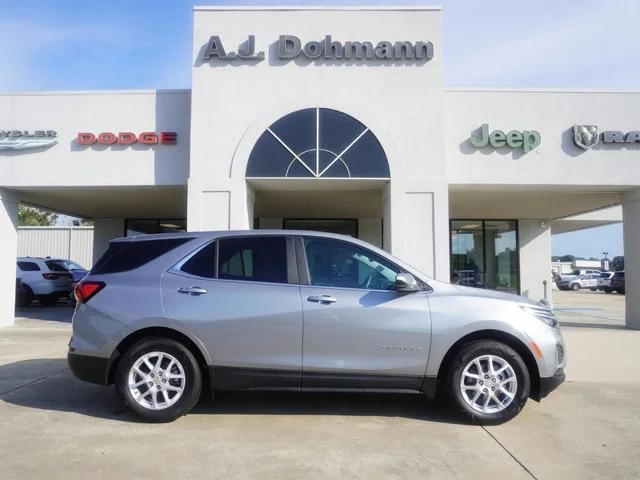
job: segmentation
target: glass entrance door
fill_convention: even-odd
[[[351,236],[357,239],[358,235],[358,219],[283,219],[283,228],[287,230],[307,230],[320,231]]]
[[[450,261],[453,279],[462,285],[500,290],[519,294],[519,270],[517,220],[451,220],[451,251]]]

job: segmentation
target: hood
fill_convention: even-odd
[[[540,302],[534,300],[520,295],[514,294],[493,290],[471,287],[456,285],[452,285],[452,287],[468,296],[478,297],[509,301],[524,304],[528,304],[540,306]]]

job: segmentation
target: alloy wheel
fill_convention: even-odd
[[[517,377],[513,368],[508,362],[499,356],[491,355],[482,355],[469,362],[463,371],[460,380],[460,391],[465,402],[474,410],[482,413],[489,414],[501,412],[509,406],[515,398],[518,386]]]
[[[150,410],[163,410],[173,405],[180,399],[185,388],[186,380],[185,371],[181,363],[173,356],[165,352],[153,351],[140,356],[134,363],[129,372],[128,379],[128,389],[131,396],[139,405]]]

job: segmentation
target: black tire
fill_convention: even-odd
[[[49,295],[38,297],[38,301],[41,305],[46,306],[50,306],[55,305],[58,301],[60,296],[53,294]]]
[[[580,285],[577,283],[573,283],[571,287],[572,290],[575,291],[581,290],[580,289]]]
[[[597,292],[597,288],[590,288],[590,290],[595,292],[596,290]]]
[[[20,293],[16,297],[16,307],[24,307],[28,306],[32,303],[33,299],[33,293],[31,289],[27,285],[23,284]]]
[[[477,340],[466,344],[458,353],[449,367],[448,374],[447,390],[456,406],[468,414],[477,422],[484,425],[492,425],[504,423],[517,415],[522,409],[526,403],[530,392],[531,384],[529,372],[524,362],[518,353],[510,347],[500,342],[492,340]],[[517,379],[517,387],[514,398],[508,406],[499,412],[491,413],[484,413],[474,409],[464,399],[460,386],[460,380],[464,370],[469,363],[483,355],[494,355],[504,360],[512,367]]]
[[[609,288],[605,288],[604,291],[605,293],[610,294],[612,293],[612,290]]]
[[[145,421],[159,423],[172,421],[188,413],[199,400],[202,388],[202,373],[199,365],[192,352],[181,343],[175,340],[159,337],[154,337],[141,340],[129,348],[120,359],[116,372],[115,383],[117,393],[124,405],[134,414]],[[151,410],[139,404],[133,397],[128,388],[128,379],[129,373],[134,364],[142,355],[155,351],[161,352],[170,354],[181,363],[184,369],[185,377],[185,384],[181,397],[172,405],[162,410]]]

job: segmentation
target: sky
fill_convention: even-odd
[[[194,3],[201,5],[232,4],[320,4],[324,5],[367,4],[436,4],[444,7],[444,57],[445,85],[452,86],[536,87],[636,90],[640,89],[640,65],[636,60],[640,47],[640,3],[636,0],[552,0],[493,0],[486,2],[476,0],[404,1],[275,1],[223,2],[202,0]],[[0,57],[0,91],[159,88],[189,88],[191,82],[192,0],[148,0],[72,1],[0,0],[0,43],[3,47]],[[603,250],[613,255],[622,254],[622,226],[615,225],[554,236],[552,243],[552,255],[600,256]]]

